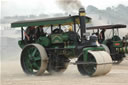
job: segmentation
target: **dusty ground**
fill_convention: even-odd
[[[92,77],[84,76],[80,75],[80,74],[77,69],[76,66],[72,65],[69,66],[65,73],[64,73],[60,75],[52,75],[36,76],[29,76],[24,74],[21,68],[19,60],[15,61],[2,61],[1,64],[1,81],[2,85],[128,85],[128,60],[124,60],[120,65],[114,65],[110,73],[104,76]]]

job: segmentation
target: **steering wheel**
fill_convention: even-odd
[[[60,29],[56,29],[52,31],[54,32],[52,33],[56,34],[61,33],[64,31]]]

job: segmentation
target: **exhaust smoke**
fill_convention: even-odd
[[[79,10],[79,8],[83,8],[83,7],[80,0],[56,0],[57,4],[61,10],[62,9],[64,11],[66,12],[64,13],[73,13]]]

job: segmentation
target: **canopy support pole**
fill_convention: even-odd
[[[21,27],[21,35],[22,37],[21,38],[23,42],[23,27]]]
[[[53,31],[53,25],[51,25],[51,34]]]
[[[59,34],[61,30],[61,24],[59,24]]]
[[[74,30],[76,33],[76,26],[75,17],[74,20]]]

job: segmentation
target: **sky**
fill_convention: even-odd
[[[23,15],[29,15],[31,14],[38,15],[42,13],[48,14],[63,13],[63,10],[59,8],[59,7],[56,3],[57,0],[1,0],[1,13],[2,17],[7,16]],[[89,5],[91,5],[95,6],[100,9],[105,9],[106,7],[110,7],[115,6],[115,7],[120,4],[124,4],[122,5],[128,6],[128,0],[80,0],[82,4],[85,8]]]

